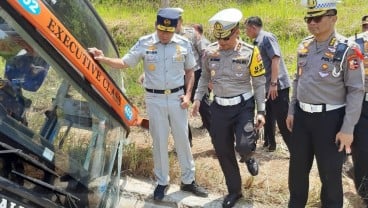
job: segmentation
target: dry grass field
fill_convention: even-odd
[[[274,208],[278,207],[283,208],[287,207],[288,197],[288,176],[289,154],[279,134],[277,141],[277,150],[274,152],[269,152],[262,147],[263,141],[258,141],[256,157],[259,163],[260,168],[259,175],[254,177],[249,174],[244,163],[240,164],[242,179],[244,200],[261,208]],[[192,152],[195,158],[196,170],[196,178],[197,182],[205,187],[211,192],[225,195],[227,192],[224,178],[211,143],[209,135],[205,129],[197,128],[202,125],[199,117],[190,118],[193,136],[193,143]],[[134,177],[155,179],[152,171],[153,167],[151,151],[151,147],[152,143],[148,131],[138,128],[133,128],[129,136],[130,144],[125,148],[126,153],[123,159],[124,169],[124,174],[128,174]],[[343,178],[344,190],[344,208],[359,208],[363,207],[360,199],[357,195],[352,180],[344,174]],[[320,207],[319,200],[320,183],[315,163],[310,176],[310,184],[309,199],[307,207],[312,208]],[[171,138],[169,144],[170,165],[171,173],[170,172],[171,183],[180,184],[180,170],[173,146],[173,141]]]

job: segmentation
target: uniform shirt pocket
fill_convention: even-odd
[[[232,72],[234,77],[236,78],[240,78],[244,76],[248,68],[247,65],[248,65],[248,61],[246,59],[238,58],[232,60]]]

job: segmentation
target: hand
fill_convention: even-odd
[[[340,152],[344,150],[345,148],[346,154],[351,154],[351,145],[353,141],[353,134],[347,134],[340,132],[338,132],[336,136],[336,137],[335,141],[338,146],[339,149],[337,150]]]
[[[256,129],[260,129],[264,126],[265,122],[265,120],[264,115],[260,114],[257,114],[256,119],[257,122],[256,123],[255,127]]]
[[[185,95],[181,95],[180,97],[181,101],[182,101],[180,105],[182,109],[187,109],[189,107],[190,103],[190,97],[189,97]]]
[[[277,98],[278,94],[278,90],[277,85],[274,86],[270,85],[269,90],[267,95],[267,99],[269,99],[271,96],[271,100],[273,100]]]
[[[289,131],[292,132],[293,125],[294,117],[293,115],[288,115],[286,119],[286,124]]]
[[[143,85],[144,80],[145,76],[145,75],[146,74],[142,73],[137,80],[137,82],[138,84]]]
[[[200,101],[199,100],[195,100],[193,103],[191,114],[193,116],[198,116],[199,109],[200,105]]]
[[[100,60],[105,57],[104,56],[104,55],[102,50],[96,49],[98,48],[92,47],[94,48],[88,48],[88,52],[92,55],[93,55],[94,59],[96,60]]]
[[[208,87],[212,92],[213,88],[213,83],[211,82],[208,83]]]

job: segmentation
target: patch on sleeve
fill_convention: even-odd
[[[359,48],[355,47],[352,48],[357,56],[357,58],[358,56],[360,60],[364,60],[364,55],[362,53]]]
[[[257,46],[255,46],[253,50],[253,54],[252,55],[250,64],[250,68],[249,68],[251,76],[255,77],[260,76],[265,74],[265,70],[261,56],[259,50]]]
[[[360,67],[360,63],[358,55],[354,54],[352,55],[350,55],[347,60],[348,60],[348,68],[351,70],[355,70],[359,68]]]

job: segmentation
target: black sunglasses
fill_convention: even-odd
[[[312,17],[304,17],[304,21],[309,24],[313,21],[316,23],[322,22],[321,21],[324,16],[335,16],[331,14],[327,14],[325,15],[318,16]]]

